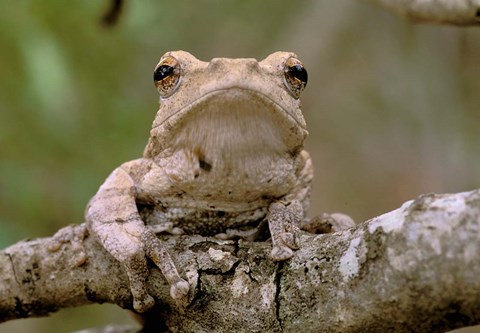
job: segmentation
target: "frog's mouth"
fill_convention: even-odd
[[[195,149],[200,146],[203,151],[214,151],[220,154],[251,154],[274,153],[283,154],[287,152],[294,154],[301,150],[307,133],[302,117],[301,122],[287,110],[267,96],[258,92],[241,88],[228,88],[207,93],[187,106],[152,127],[150,141],[146,148],[145,154],[152,157],[158,155],[167,148],[180,149],[184,148]]]

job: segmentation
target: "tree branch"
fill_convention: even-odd
[[[341,232],[321,235],[301,234],[302,247],[289,262],[275,263],[268,257],[272,246],[267,242],[224,241],[198,236],[166,237],[165,243],[194,290],[188,305],[175,303],[169,296],[169,288],[158,269],[151,267],[148,291],[158,300],[156,308],[144,316],[145,326],[158,325],[161,319],[172,331],[187,332],[209,331],[214,332],[236,331],[301,332],[387,332],[441,332],[480,322],[480,190],[458,194],[426,195],[406,203],[396,210]],[[61,308],[86,304],[108,302],[130,309],[132,301],[127,279],[120,265],[97,244],[93,237],[87,236],[83,242],[88,261],[80,266],[75,266],[76,248],[67,244],[55,253],[46,249],[53,240],[48,238],[20,242],[0,252],[0,321],[31,316],[42,316]],[[69,226],[74,229],[83,226]]]
[[[480,25],[480,0],[374,0],[393,12],[418,22],[423,22],[447,24],[460,25],[468,26],[469,25]]]

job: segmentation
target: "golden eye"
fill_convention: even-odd
[[[298,59],[291,57],[286,61],[284,69],[285,82],[294,97],[298,99],[301,93],[305,89],[308,79],[308,75],[306,70],[303,65]]]
[[[175,91],[179,84],[181,71],[180,65],[176,58],[170,56],[166,56],[160,60],[159,64],[155,68],[153,76],[155,85],[159,93],[163,97],[168,97]]]

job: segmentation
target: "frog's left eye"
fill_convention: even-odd
[[[308,75],[306,70],[303,65],[298,59],[292,57],[287,60],[285,64],[284,69],[285,82],[290,91],[295,98],[298,99],[301,93],[305,89],[308,79]]]
[[[177,59],[171,56],[167,56],[163,58],[155,68],[153,76],[155,85],[159,93],[163,97],[167,97],[171,95],[176,89],[180,81],[180,77],[181,71],[180,65]]]

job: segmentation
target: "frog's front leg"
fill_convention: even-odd
[[[293,256],[293,250],[297,249],[301,246],[298,242],[300,227],[304,218],[309,205],[310,188],[313,178],[313,167],[311,159],[307,151],[303,150],[297,157],[296,162],[296,183],[292,192],[288,194],[279,200],[271,203],[268,209],[267,218],[273,246],[271,253],[272,259],[278,261],[287,260]]]
[[[272,246],[271,256],[274,261],[283,261],[293,257],[293,250],[294,250],[299,248],[298,239],[299,226],[301,221],[303,218],[303,207],[298,200],[290,201],[278,201],[271,204],[268,211],[267,217],[272,241]]]
[[[97,236],[101,243],[110,254],[123,264],[128,276],[134,301],[133,306],[136,311],[143,312],[154,305],[154,301],[147,291],[146,286],[146,280],[148,273],[146,257],[150,258],[160,269],[171,286],[170,295],[177,300],[187,295],[189,290],[189,284],[181,278],[168,252],[152,230],[148,229],[140,217],[136,204],[137,186],[128,171],[136,169],[131,164],[139,163],[138,160],[127,163],[113,171],[87,206],[86,219],[92,233]]]

